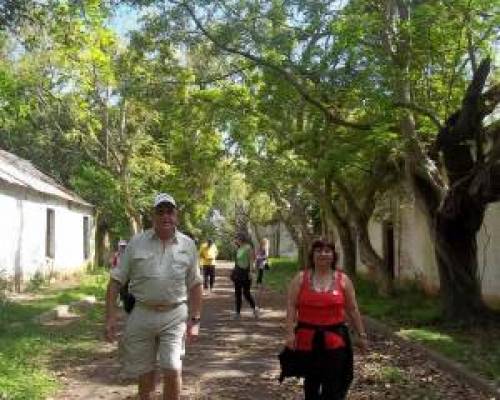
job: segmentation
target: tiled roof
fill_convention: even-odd
[[[12,184],[46,194],[75,202],[82,205],[91,207],[93,206],[74,193],[59,184],[52,178],[39,171],[30,161],[20,158],[4,150],[0,149],[0,180]]]

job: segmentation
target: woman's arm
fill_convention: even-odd
[[[254,271],[255,269],[255,252],[254,248],[250,245],[248,245],[249,263],[249,271]]]
[[[355,294],[354,286],[353,286],[352,282],[348,276],[344,273],[344,289],[346,304],[346,313],[349,320],[352,324],[357,334],[360,338],[360,345],[363,351],[367,351],[367,337],[359,310]]]
[[[287,302],[286,329],[286,337],[285,342],[286,346],[293,349],[295,344],[295,331],[297,308],[297,301],[303,276],[303,272],[299,272],[293,279],[290,283],[288,291]]]

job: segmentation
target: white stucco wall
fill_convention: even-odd
[[[398,281],[418,281],[427,289],[432,291],[437,289],[439,283],[438,272],[433,253],[433,246],[428,234],[427,226],[424,214],[418,209],[414,203],[407,203],[400,206],[395,212],[399,217],[397,221],[393,221],[394,233],[394,246],[395,276]],[[369,224],[368,229],[371,242],[374,249],[380,257],[384,257],[383,242],[383,236],[384,232],[382,223],[372,219]],[[358,263],[357,268],[362,272],[366,272],[367,268],[363,264],[359,252],[359,244],[358,247]]]
[[[277,242],[277,238],[279,238],[279,256],[284,257],[290,257],[292,258],[297,257],[298,253],[297,248],[294,241],[283,223],[277,223],[272,225],[260,226],[256,227],[259,231],[260,237],[266,237],[270,242],[270,252],[271,256],[278,256],[276,253]],[[253,239],[255,240],[256,234],[252,232]]]
[[[10,276],[14,275],[16,260],[16,256],[19,257],[18,249],[16,244],[19,239],[20,231],[19,223],[20,223],[18,206],[19,208],[21,205],[21,201],[6,195],[0,192],[0,218],[2,222],[0,226],[0,271]]]
[[[400,281],[418,281],[427,291],[434,292],[439,289],[439,273],[434,253],[434,246],[430,236],[426,216],[415,202],[401,204],[396,212],[399,216],[395,224],[396,278]],[[490,204],[487,210],[483,225],[478,235],[478,255],[479,271],[484,299],[494,304],[500,304],[500,203]],[[379,255],[383,255],[383,234],[382,223],[375,221],[371,221],[369,227],[370,238],[375,249]],[[358,269],[366,272],[366,267],[362,265],[358,253]]]
[[[38,271],[48,273],[50,265],[57,272],[63,273],[72,271],[81,267],[93,258],[93,224],[92,209],[46,196],[28,192],[23,189],[18,190],[11,188],[0,187],[0,208],[3,222],[0,226],[0,269],[4,268],[10,277],[15,275],[16,267],[21,269],[23,280],[27,280]],[[55,256],[53,260],[46,258],[46,234],[47,208],[53,209],[55,213]],[[90,250],[88,259],[84,259],[83,220],[84,216],[89,217],[90,227]]]
[[[500,306],[500,203],[490,204],[486,212],[483,225],[478,235],[478,258],[480,278],[482,283],[483,294],[486,300],[491,300]]]
[[[397,267],[400,280],[413,280],[421,282],[425,288],[431,291],[437,290],[439,286],[439,274],[434,253],[434,246],[429,233],[429,229],[425,215],[415,202],[400,205],[400,225],[397,237],[399,237],[399,254]]]

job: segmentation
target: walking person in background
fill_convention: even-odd
[[[269,242],[267,238],[262,238],[259,244],[259,247],[256,253],[255,266],[256,264],[257,275],[256,284],[261,286],[263,282],[263,278],[265,271],[268,267]]]
[[[119,298],[124,309],[128,313],[130,313],[134,305],[135,299],[133,295],[129,293],[129,280],[121,286],[119,293]],[[114,254],[111,261],[111,268],[115,268],[119,266],[121,258],[125,252],[127,245],[127,241],[121,239],[118,243],[118,250]]]
[[[208,240],[201,245],[199,253],[200,259],[200,264],[202,268],[203,274],[203,286],[205,290],[213,291],[215,279],[215,274],[216,260],[218,253],[218,249],[213,240],[209,238]]]
[[[236,236],[235,242],[237,247],[236,253],[235,266],[231,274],[231,280],[233,281],[235,290],[235,306],[236,308],[235,319],[239,319],[242,305],[242,296],[244,296],[246,300],[252,308],[255,318],[258,317],[255,301],[250,291],[252,281],[251,278],[251,270],[254,263],[254,251],[250,241],[245,234],[241,234],[241,233]]]
[[[123,254],[124,253],[127,246],[127,242],[128,241],[120,239],[118,243],[118,247],[117,251],[113,254],[111,261],[111,268],[114,268],[118,266],[120,261],[120,258]]]
[[[120,351],[123,371],[126,376],[138,378],[139,400],[152,400],[155,389],[155,371],[157,362],[161,369],[164,384],[163,393],[163,400],[180,400],[182,377],[182,359],[184,352],[184,340],[192,341],[198,337],[202,297],[201,277],[199,271],[197,250],[193,241],[177,229],[178,218],[176,201],[167,193],[160,193],[155,197],[152,210],[153,228],[137,235],[132,238],[117,268],[112,269],[106,295],[106,339],[111,342],[116,338],[117,322],[115,303],[120,287],[130,280],[130,291],[136,300],[132,311],[127,320]]]
[[[364,353],[367,349],[367,338],[358,308],[353,285],[348,276],[336,267],[337,259],[334,244],[323,240],[315,240],[311,246],[307,268],[297,274],[290,284],[287,311],[287,335],[285,341],[287,347],[299,351],[302,356],[301,365],[305,371],[304,388],[305,400],[341,400],[345,399],[353,378],[353,354],[346,318],[360,338],[359,345]]]

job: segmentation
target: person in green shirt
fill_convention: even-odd
[[[235,318],[239,320],[242,304],[242,297],[244,297],[253,310],[253,314],[257,319],[258,315],[254,299],[250,291],[252,281],[251,278],[250,273],[254,264],[255,255],[254,254],[254,250],[248,237],[244,234],[239,233],[236,237],[235,241],[237,248],[236,254],[235,267],[231,274],[231,278],[234,284],[235,292],[235,301],[236,311]]]

